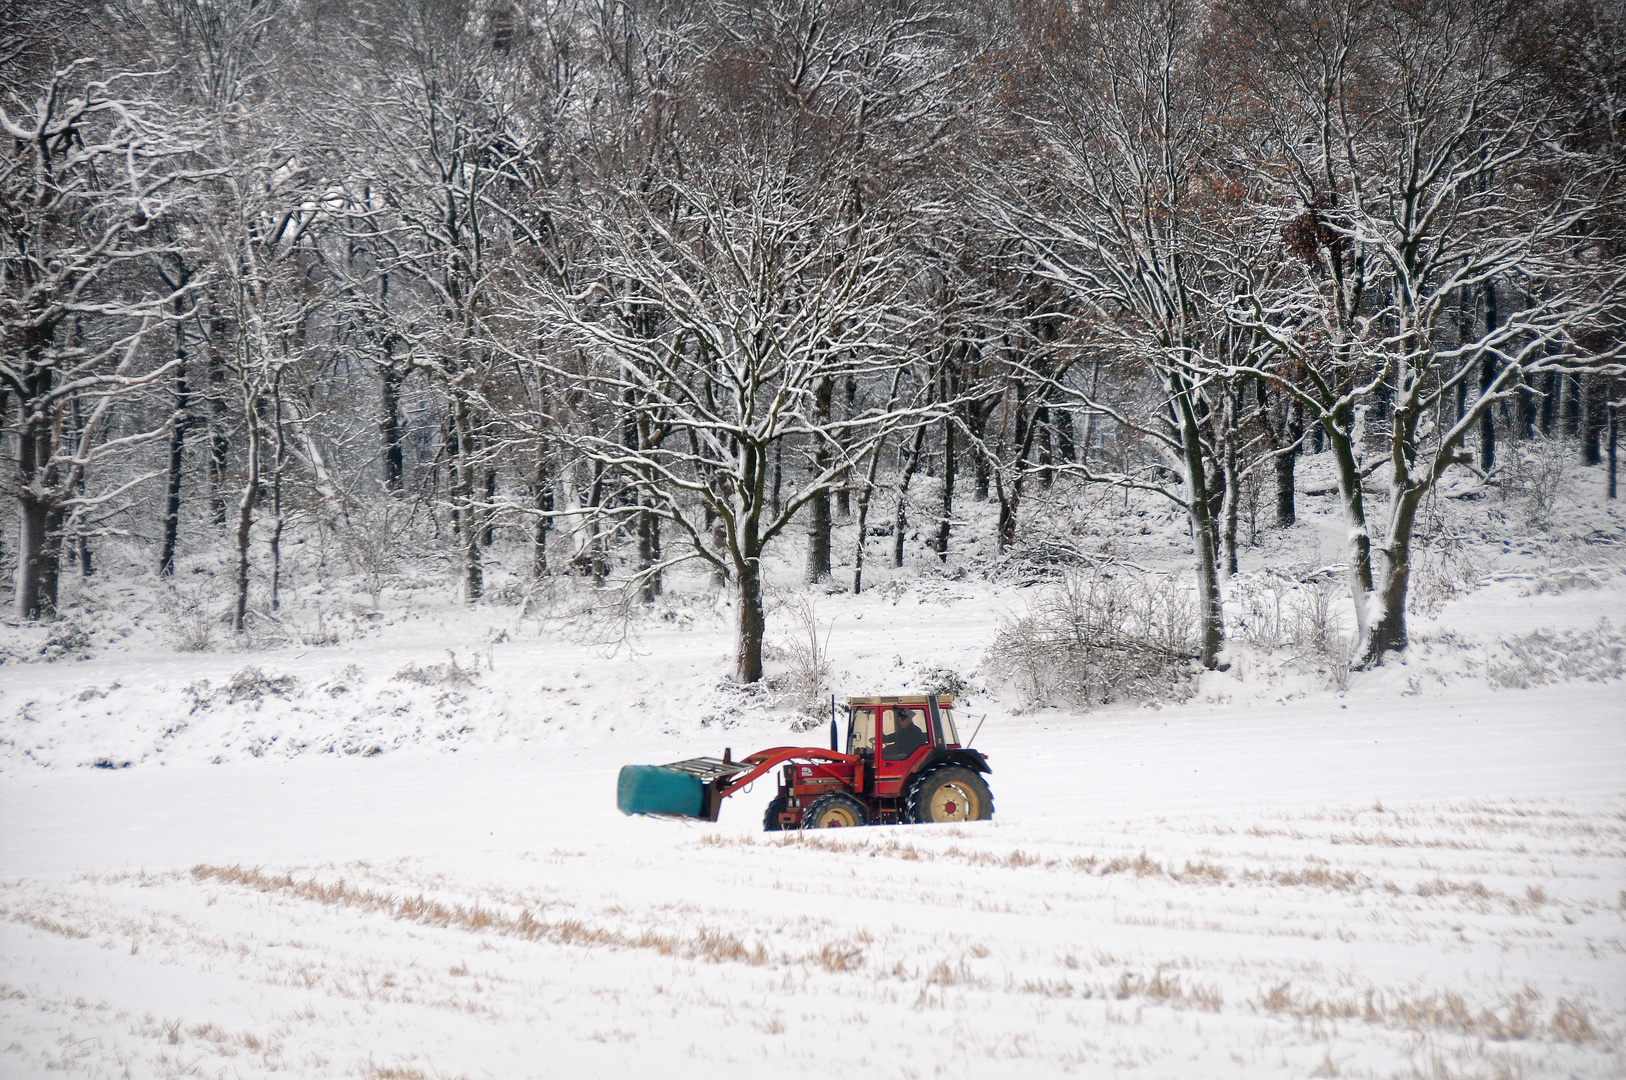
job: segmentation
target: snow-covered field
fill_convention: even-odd
[[[906,1077],[1626,1077],[1626,684],[1610,676],[1626,607],[1619,511],[1591,504],[1568,542],[1501,544],[1490,527],[1478,533],[1470,585],[1415,622],[1413,652],[1340,688],[1316,663],[1243,645],[1181,705],[1104,707],[1080,716],[1030,707],[981,669],[998,624],[1025,609],[1028,593],[981,577],[986,551],[877,580],[863,597],[817,594],[838,694],[909,690],[943,667],[966,676],[998,810],[990,823],[780,835],[759,829],[770,782],[729,801],[718,824],[622,818],[612,804],[618,766],[800,741],[772,695],[727,684],[729,610],[700,591],[671,599],[628,648],[611,653],[499,603],[461,611],[443,589],[389,589],[380,609],[342,582],[309,574],[290,596],[283,639],[181,655],[152,586],[86,585],[73,618],[83,635],[9,626],[0,673],[0,1076],[446,1077],[807,1076],[859,1071]],[[1244,552],[1245,571],[1334,556],[1338,527],[1326,500],[1307,500],[1306,523]],[[1177,523],[1137,517],[1118,531],[1181,556]]]

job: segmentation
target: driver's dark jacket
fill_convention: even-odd
[[[928,741],[925,731],[918,727],[899,727],[894,735],[883,737],[883,744],[887,757],[895,760],[905,758],[922,746],[926,745]]]

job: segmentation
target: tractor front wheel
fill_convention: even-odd
[[[858,827],[868,824],[868,814],[864,804],[852,796],[841,793],[831,793],[818,798],[807,807],[802,818],[802,828]]]
[[[764,819],[764,831],[781,831],[783,827],[779,816],[788,809],[788,798],[782,794],[771,800],[765,812]]]
[[[907,822],[928,823],[986,820],[993,816],[993,800],[988,786],[976,772],[961,766],[947,765],[929,770],[916,781],[907,794],[903,817]]]

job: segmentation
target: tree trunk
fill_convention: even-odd
[[[280,541],[285,523],[283,512],[281,483],[286,451],[280,394],[280,385],[274,385],[273,393],[274,405],[274,451],[271,483],[273,524],[269,545],[272,563],[270,605],[273,612],[280,610]]]
[[[1359,637],[1364,641],[1369,617],[1368,606],[1373,589],[1370,541],[1364,510],[1364,497],[1359,467],[1354,457],[1350,436],[1348,411],[1344,410],[1338,415],[1323,419],[1319,425],[1333,453],[1341,500],[1344,506],[1348,530],[1348,572]]]
[[[384,482],[386,489],[392,492],[398,492],[402,486],[404,470],[404,451],[399,409],[399,395],[401,376],[392,361],[381,368],[381,408],[380,431],[383,447]]]
[[[829,492],[819,492],[808,501],[809,522],[808,527],[808,550],[805,580],[810,584],[828,580],[831,572],[831,510]]]
[[[1421,484],[1405,489],[1396,496],[1393,516],[1385,544],[1378,552],[1378,575],[1373,596],[1375,610],[1362,638],[1355,666],[1364,669],[1376,664],[1385,652],[1403,652],[1408,644],[1405,610],[1409,579],[1409,546],[1417,508],[1427,488]]]
[[[1556,373],[1550,373],[1543,377],[1543,392],[1539,412],[1538,425],[1540,433],[1546,438],[1553,435],[1559,397],[1561,376]]]
[[[659,517],[647,509],[640,509],[638,516],[638,553],[639,569],[642,580],[640,591],[641,603],[653,604],[663,589],[660,572],[653,569],[660,559],[660,544]],[[640,496],[640,505],[645,502],[644,496]]]
[[[1559,409],[1562,437],[1573,438],[1578,435],[1580,424],[1580,401],[1578,376],[1573,374],[1560,374]]]
[[[19,620],[39,620],[54,612],[56,598],[51,583],[55,578],[48,565],[53,556],[50,543],[50,511],[46,506],[31,498],[19,499],[19,517],[20,521],[17,568],[15,574],[16,610]]]
[[[1493,410],[1487,409],[1481,419],[1479,425],[1479,464],[1482,471],[1489,472],[1495,464],[1496,450],[1496,436]],[[1481,394],[1494,383],[1498,373],[1496,358],[1487,351],[1481,360],[1480,381]]]
[[[805,579],[810,584],[828,580],[831,572],[831,504],[828,490],[821,490],[813,496],[808,505],[808,552]],[[830,419],[835,380],[825,377],[816,384],[814,392],[814,425],[822,429]],[[811,469],[814,476],[821,476],[830,465],[831,451],[822,432],[814,435],[816,442],[813,451]]]
[[[5,386],[0,386],[0,426],[5,425],[9,405],[7,392]],[[4,562],[4,532],[0,529],[0,563]],[[0,438],[0,448],[4,447],[6,440]]]
[[[87,538],[81,528],[75,528],[75,554],[80,567],[81,577],[88,580],[93,574],[92,557]],[[84,425],[81,413],[79,396],[75,395],[72,399],[71,406],[73,425],[73,441],[76,445],[84,434]],[[73,485],[82,499],[86,494],[86,474],[84,468],[78,468],[77,482]],[[79,524],[78,514],[64,518],[64,524]]]
[[[996,521],[996,549],[1002,555],[1014,540],[1020,491],[1019,485],[1013,484],[1013,490],[1006,492],[1002,470],[994,474],[994,494],[998,504],[998,513]]]
[[[1608,410],[1607,468],[1607,498],[1613,500],[1617,498],[1617,450],[1619,421],[1618,417],[1619,409],[1611,405]]]
[[[1536,421],[1537,404],[1535,391],[1525,380],[1521,379],[1517,392],[1515,418],[1511,435],[1517,440],[1528,441],[1534,437]]]
[[[942,563],[947,561],[953,509],[954,486],[956,477],[955,460],[955,422],[952,416],[944,419],[944,458],[939,522],[933,547]]]
[[[1464,345],[1475,339],[1475,328],[1477,320],[1477,308],[1478,298],[1468,289],[1460,288],[1456,290],[1457,304],[1457,339],[1459,345]],[[1449,428],[1459,421],[1464,414],[1469,380],[1465,378],[1456,383],[1452,397],[1452,409]]]
[[[749,542],[741,544],[742,558],[736,567],[739,584],[739,614],[737,652],[737,676],[742,683],[755,683],[763,677],[762,652],[765,623],[760,565],[755,543]]]
[[[771,502],[772,514],[777,518],[781,509],[782,463],[782,453],[783,443],[780,439],[774,443],[774,459]],[[714,512],[707,506],[707,526],[711,525],[711,516]],[[697,456],[699,452],[697,448],[695,452]]]
[[[481,533],[481,545],[487,547],[493,546],[494,538],[495,503],[498,477],[496,468],[487,468],[484,477],[484,505],[477,511],[478,517],[482,524]]]
[[[462,510],[456,501],[459,488],[459,456],[456,426],[452,416],[448,415],[445,420],[442,433],[442,447],[439,455],[445,458],[447,465],[447,500],[450,505],[451,527],[454,537],[462,537]],[[438,495],[438,469],[434,481],[434,491]]]
[[[591,577],[595,588],[603,588],[608,571],[607,542],[605,534],[597,514],[589,512],[588,519],[592,532],[584,553],[587,572]],[[593,461],[593,482],[589,490],[587,505],[594,511],[603,506],[606,468],[602,461]]]
[[[893,556],[895,568],[902,568],[904,560],[904,534],[907,527],[907,492],[922,457],[925,432],[925,427],[916,428],[915,437],[900,471],[898,498],[894,523]]]
[[[865,551],[867,536],[867,517],[881,457],[881,446],[877,445],[873,450],[863,483],[858,493],[856,524],[856,537],[853,567],[854,571],[852,592],[856,595],[861,593]]]
[[[988,501],[990,490],[990,468],[984,448],[986,436],[986,423],[979,406],[974,403],[967,408],[968,421],[972,425],[971,458],[974,480],[973,499],[977,502],[982,503]]]
[[[1095,411],[1086,411],[1084,423],[1084,430],[1078,450],[1078,458],[1080,462],[1089,463],[1096,448],[1097,428],[1097,417]],[[1093,402],[1097,399],[1101,367],[1101,360],[1094,360],[1091,365],[1089,400]]]
[[[1276,527],[1287,528],[1296,524],[1296,482],[1295,473],[1297,450],[1278,454],[1273,461],[1275,481],[1276,509]]]
[[[1050,443],[1050,409],[1046,406],[1040,406],[1035,412],[1032,423],[1038,450],[1037,458],[1039,467],[1037,475],[1041,489],[1047,489],[1052,486],[1054,474],[1053,463],[1053,455]]]
[[[176,419],[169,438],[165,512],[159,567],[159,576],[170,577],[174,575],[174,563],[178,538],[178,529],[184,461],[185,435],[189,420],[189,391],[186,374],[183,331],[181,325],[176,326],[176,356],[180,363],[175,378]]]
[[[245,483],[239,500],[236,539],[238,557],[236,581],[236,593],[233,618],[233,632],[240,633],[244,631],[249,587],[249,554],[252,511],[259,494],[260,482],[260,440],[257,396],[247,393],[245,413],[247,421],[247,454]]]
[[[1305,434],[1302,405],[1290,397],[1282,395],[1280,434],[1272,439],[1276,507],[1275,512],[1277,528],[1288,528],[1296,524],[1296,460],[1301,452]],[[1262,381],[1259,385],[1261,406],[1265,407],[1265,385]],[[1267,433],[1271,430],[1268,411],[1266,411]]]
[[[1237,533],[1241,489],[1237,442],[1240,405],[1235,387],[1227,386],[1223,389],[1224,399],[1224,411],[1220,419],[1225,428],[1222,436],[1221,465],[1224,488],[1220,514],[1221,558],[1220,572],[1227,580],[1238,573]]]
[[[224,332],[224,321],[217,316],[210,320],[210,334],[206,343],[210,441],[207,469],[211,522],[223,529],[226,523],[226,475],[229,464],[230,445],[228,431],[227,372],[220,354],[219,343]]]
[[[41,490],[49,490],[53,439],[52,429],[30,413],[27,397],[19,399],[20,421],[16,444],[16,467],[20,526],[18,560],[15,581],[17,614],[20,619],[38,620],[54,614],[57,607],[60,566],[60,530],[63,514]],[[33,388],[37,396],[50,393],[50,369],[44,369]]]
[[[841,473],[838,486],[835,491],[836,507],[836,515],[843,521],[850,521],[852,516],[851,499],[851,472],[849,468]],[[844,415],[850,419],[857,411],[856,407],[857,379],[850,376],[844,380],[844,394],[845,398]],[[845,450],[846,440],[843,436],[842,441]]]
[[[459,538],[462,548],[465,595],[465,603],[474,604],[481,598],[483,591],[483,572],[480,547],[480,530],[477,526],[474,510],[475,463],[475,442],[469,406],[465,395],[455,389],[452,396],[456,457],[453,464],[455,488],[452,501],[460,522]]]
[[[1193,538],[1196,548],[1200,611],[1200,660],[1205,668],[1215,668],[1224,634],[1223,612],[1219,587],[1214,524],[1210,511],[1209,494],[1202,455],[1200,427],[1189,391],[1180,375],[1173,375],[1171,382],[1181,433],[1181,446],[1187,478],[1187,498]]]
[[[1590,466],[1599,464],[1602,459],[1600,445],[1605,425],[1606,400],[1604,378],[1598,375],[1586,375],[1579,378],[1581,413],[1579,428],[1579,460],[1582,465]]]
[[[1056,441],[1056,451],[1058,459],[1062,462],[1070,464],[1077,462],[1078,450],[1075,435],[1075,422],[1072,410],[1064,408],[1057,408],[1052,411],[1052,420]]]
[[[1493,410],[1486,409],[1479,426],[1479,461],[1481,469],[1488,473],[1494,466],[1496,455],[1496,433]],[[1483,287],[1483,298],[1485,313],[1485,332],[1489,334],[1500,327],[1498,300],[1495,281],[1486,281]],[[1481,358],[1480,377],[1480,390],[1483,394],[1495,381],[1499,372],[1498,360],[1492,352],[1486,351]]]
[[[534,579],[540,580],[548,575],[547,550],[547,536],[551,520],[550,515],[554,507],[553,487],[547,472],[545,458],[539,455],[535,483],[535,508],[539,511],[533,531],[532,574]]]

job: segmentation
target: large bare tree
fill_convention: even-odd
[[[1509,60],[1520,23],[1517,5],[1284,3],[1273,0],[1243,0],[1228,6],[1225,25],[1246,38],[1248,63],[1269,74],[1251,82],[1263,153],[1251,162],[1258,175],[1274,180],[1278,199],[1263,231],[1279,231],[1294,273],[1271,271],[1243,290],[1232,318],[1275,345],[1275,363],[1229,366],[1266,379],[1294,396],[1333,450],[1350,537],[1350,576],[1360,639],[1356,662],[1363,667],[1407,646],[1405,610],[1417,509],[1494,407],[1548,371],[1617,370],[1615,314],[1621,267],[1602,258],[1586,223],[1601,212],[1609,185],[1570,150],[1572,119],[1526,64]],[[1526,301],[1519,309],[1481,323],[1448,318],[1462,295],[1514,286]],[[1387,521],[1374,544],[1361,478],[1380,463],[1388,469]],[[1363,461],[1369,446],[1380,460]]]
[[[124,434],[108,439],[109,421],[116,407],[165,378],[177,361],[151,358],[143,346],[151,332],[183,314],[186,289],[169,290],[142,275],[146,263],[177,248],[166,222],[186,193],[185,149],[151,92],[151,79],[137,74],[102,75],[95,59],[87,58],[6,77],[0,109],[0,131],[12,146],[0,167],[0,377],[11,453],[3,485],[21,508],[15,607],[20,618],[37,619],[56,607],[62,531],[71,516],[114,501],[150,476],[113,474],[106,466],[146,442],[165,436],[174,418],[164,410],[149,424],[133,411]]]
[[[894,402],[837,418],[820,409],[819,387],[829,380],[891,381],[905,327],[900,309],[901,277],[883,229],[843,218],[836,198],[769,165],[742,158],[733,171],[700,183],[666,182],[647,192],[621,192],[587,215],[598,275],[567,294],[548,286],[538,290],[544,344],[530,360],[622,424],[608,430],[558,429],[555,437],[576,454],[609,470],[638,498],[597,508],[608,516],[657,515],[677,537],[654,568],[702,559],[735,586],[738,598],[737,676],[748,683],[762,677],[763,553],[810,501],[827,493],[901,426],[925,420],[930,410]],[[804,475],[773,505],[769,469],[776,447],[792,441],[819,447],[821,467]]]
[[[1200,657],[1214,667],[1224,635],[1210,474],[1206,465],[1204,380],[1191,365],[1213,335],[1213,315],[1204,298],[1207,244],[1199,194],[1209,160],[1213,85],[1205,79],[1198,52],[1208,27],[1203,6],[1186,0],[1136,0],[1111,7],[1036,4],[1030,9],[1012,65],[1015,108],[1037,135],[1028,167],[1015,173],[1016,183],[990,184],[987,210],[1030,254],[1033,272],[1053,282],[1069,296],[1092,347],[1142,364],[1157,392],[1119,408],[1041,370],[1033,374],[1078,407],[1110,415],[1163,451],[1166,474],[1182,478],[1179,488],[1157,476],[1089,474],[1089,478],[1154,490],[1185,510],[1191,522],[1200,604]]]

